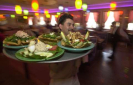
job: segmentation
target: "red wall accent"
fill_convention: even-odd
[[[130,10],[129,16],[129,20],[127,21],[132,22],[133,22],[133,9],[131,12]]]

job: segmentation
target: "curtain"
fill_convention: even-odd
[[[129,19],[129,23],[133,23],[133,9],[131,12],[130,10]]]
[[[98,13],[96,12],[91,12],[94,14],[94,18],[97,23],[98,17]],[[89,21],[88,20],[90,13],[87,13],[85,21]]]
[[[114,13],[114,17],[115,21],[119,21],[120,12],[118,11],[113,11]],[[105,17],[104,22],[106,22],[108,18],[109,14],[110,13],[106,12],[104,13]]]

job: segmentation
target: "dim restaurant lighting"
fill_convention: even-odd
[[[65,8],[65,12],[68,12],[68,8]]]
[[[27,16],[23,16],[24,19],[28,19],[28,17]]]
[[[10,17],[10,15],[8,14],[4,15],[7,17]]]
[[[57,11],[57,15],[60,15],[62,13],[58,12]]]
[[[123,13],[123,11],[119,11],[120,15],[124,14]]]
[[[88,13],[91,11],[89,10],[85,11]]]
[[[44,14],[49,14],[49,12],[46,8],[44,11]]]
[[[117,5],[116,2],[111,2],[110,7],[111,10],[115,10]]]
[[[60,11],[63,11],[64,7],[60,5],[59,7],[58,7]]]
[[[110,14],[110,11],[108,11],[107,14],[108,18]]]
[[[2,14],[0,14],[0,18],[4,18],[6,17]]]
[[[35,16],[39,16],[39,13],[35,13]]]
[[[50,14],[46,14],[46,17],[49,18],[50,18]]]
[[[88,7],[89,6],[85,3],[83,3],[82,7],[83,11],[86,11]]]
[[[56,18],[58,18],[58,15],[55,15]]]
[[[25,9],[24,12],[23,10],[24,15],[28,15],[29,13],[29,11]]]
[[[75,3],[76,10],[77,9],[81,9],[82,5],[82,0],[76,0]]]
[[[15,15],[11,15],[10,14],[11,18],[15,18]]]
[[[32,0],[32,8],[34,12],[37,12],[39,8],[39,5],[37,0]]]
[[[110,3],[104,3],[96,4],[88,5],[88,8],[86,8],[90,10],[97,9],[105,9],[110,8],[110,4],[112,3],[108,2]],[[117,6],[115,6],[120,8],[121,7],[129,7],[133,6],[132,2],[133,4],[133,0],[128,1],[126,0],[124,1],[120,1],[116,2]],[[0,5],[0,10],[9,11],[15,11],[14,6],[2,5]],[[76,9],[75,6],[71,6],[73,7],[66,7],[70,10],[68,11],[79,11],[83,9]],[[53,8],[55,9],[49,9],[49,13],[55,13],[59,12],[59,9],[57,8]],[[27,7],[24,9],[28,9],[29,12],[35,12],[33,10]],[[42,11],[37,11],[40,12]],[[41,9],[40,8],[40,10],[41,10]],[[43,10],[43,12],[44,12],[44,11]]]
[[[20,5],[16,5],[15,8],[16,14],[22,14],[22,9]]]

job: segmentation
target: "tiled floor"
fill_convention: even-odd
[[[81,85],[133,85],[133,52],[133,48],[130,47],[126,48],[126,46],[122,44],[118,46],[117,51],[115,55],[115,59],[113,60],[108,59],[108,57],[111,53],[111,50],[109,45],[101,52],[97,53],[97,55],[93,61],[89,64],[86,64],[81,66],[78,74]],[[36,85],[33,82],[33,81],[27,79],[21,74],[16,70],[9,65],[8,60],[4,55],[0,54],[0,85]]]

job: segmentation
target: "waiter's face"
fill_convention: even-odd
[[[74,21],[73,20],[68,18],[69,19],[65,19],[67,20],[63,23],[65,24],[60,24],[59,26],[66,36],[68,34],[70,30],[74,29]]]

